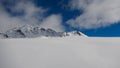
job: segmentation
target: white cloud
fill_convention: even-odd
[[[42,20],[44,12],[46,12],[46,10],[41,7],[38,7],[33,4],[34,3],[28,2],[21,2],[17,4],[16,7],[13,8],[13,12],[16,11],[21,12],[19,11],[24,11],[25,14],[23,18],[22,16],[22,19],[27,21],[32,24],[38,23]]]
[[[56,31],[64,31],[64,27],[62,25],[62,19],[61,15],[52,15],[48,17],[41,23],[43,24],[40,24],[40,27],[49,28],[54,29]]]
[[[9,29],[11,29],[11,27],[22,25],[23,24],[19,22],[23,22],[17,18],[14,18],[9,15],[4,9],[5,8],[0,7],[1,8],[0,11],[0,32],[3,32]]]
[[[37,7],[35,4],[30,1],[29,1],[19,0],[21,1],[17,1],[14,6],[8,6],[6,7],[10,8],[11,12],[14,13],[21,13],[22,11],[23,15],[11,16],[10,13],[9,13],[6,11],[4,6],[2,5],[0,5],[0,32],[4,32],[15,27],[19,27],[25,25],[36,25],[34,26],[39,25],[41,27],[45,28],[49,28],[53,29],[57,31],[64,31],[64,27],[62,25],[62,16],[60,15],[56,15],[54,14],[50,16],[47,17],[43,16],[47,13],[48,9],[45,9],[41,7]],[[12,2],[12,0],[9,1]]]
[[[83,14],[79,15],[81,16],[76,17],[76,19],[72,19],[68,21],[66,22],[73,27],[83,28],[87,29],[96,28],[103,27],[113,24],[118,23],[120,20],[120,0],[113,0],[115,1],[111,0],[72,0],[70,4],[72,9],[76,9],[80,10],[82,9],[84,11]]]
[[[26,24],[33,25],[39,24],[42,20],[43,19],[43,15],[46,11],[46,10],[40,7],[35,6],[34,3],[29,2],[31,1],[27,2],[21,1],[15,4],[15,5],[11,7],[12,6],[8,6],[8,8],[10,8],[13,13],[18,12],[24,12],[24,15],[20,16],[19,15],[17,16],[12,16],[6,11],[4,6],[0,4],[0,32],[4,32],[8,30],[9,29],[16,27],[21,26]]]

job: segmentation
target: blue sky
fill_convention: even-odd
[[[1,31],[4,31],[8,26],[8,29],[23,25],[27,24],[34,25],[40,25],[41,27],[50,28],[60,31],[68,31],[77,30],[82,32],[89,36],[91,36],[116,37],[120,36],[120,13],[118,13],[120,10],[118,9],[120,1],[119,0],[115,0],[115,2],[112,2],[112,0],[104,0],[103,2],[99,0],[94,0],[96,1],[91,0],[87,1],[89,0],[1,0],[0,3],[0,14],[1,14],[0,18],[4,18],[2,19],[0,19],[0,27]],[[110,5],[105,5],[108,3],[110,3]],[[103,7],[98,7],[101,6]],[[3,20],[4,19],[6,20]]]

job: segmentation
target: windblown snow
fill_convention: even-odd
[[[69,36],[67,37],[44,37],[38,38],[20,39],[1,39],[0,42],[0,68],[120,68],[120,38],[108,38],[102,37],[100,38],[96,37],[92,37],[74,36]]]

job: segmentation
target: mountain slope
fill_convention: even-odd
[[[8,32],[2,33],[1,32],[0,37],[3,38],[34,38],[43,36],[48,37],[60,37],[73,36],[83,36],[88,37],[82,33],[78,31],[66,32],[57,32],[51,29],[46,29],[35,26],[25,25],[25,26],[14,28],[10,30],[6,31]]]

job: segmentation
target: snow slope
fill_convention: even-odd
[[[1,39],[0,42],[0,68],[120,68],[120,38],[108,38],[102,37],[104,38],[94,37],[88,37],[74,36],[70,36],[68,37],[57,38],[51,37],[53,38],[48,37],[29,39]]]
[[[16,27],[7,31],[3,33],[0,33],[0,38],[3,38],[1,39],[6,38],[31,38],[44,37],[42,36],[49,37],[60,37],[73,36],[83,36],[88,37],[86,35],[81,32],[77,31],[65,32],[58,32],[52,29],[47,28],[49,29],[42,28],[38,26],[24,25],[25,26],[17,27]]]

